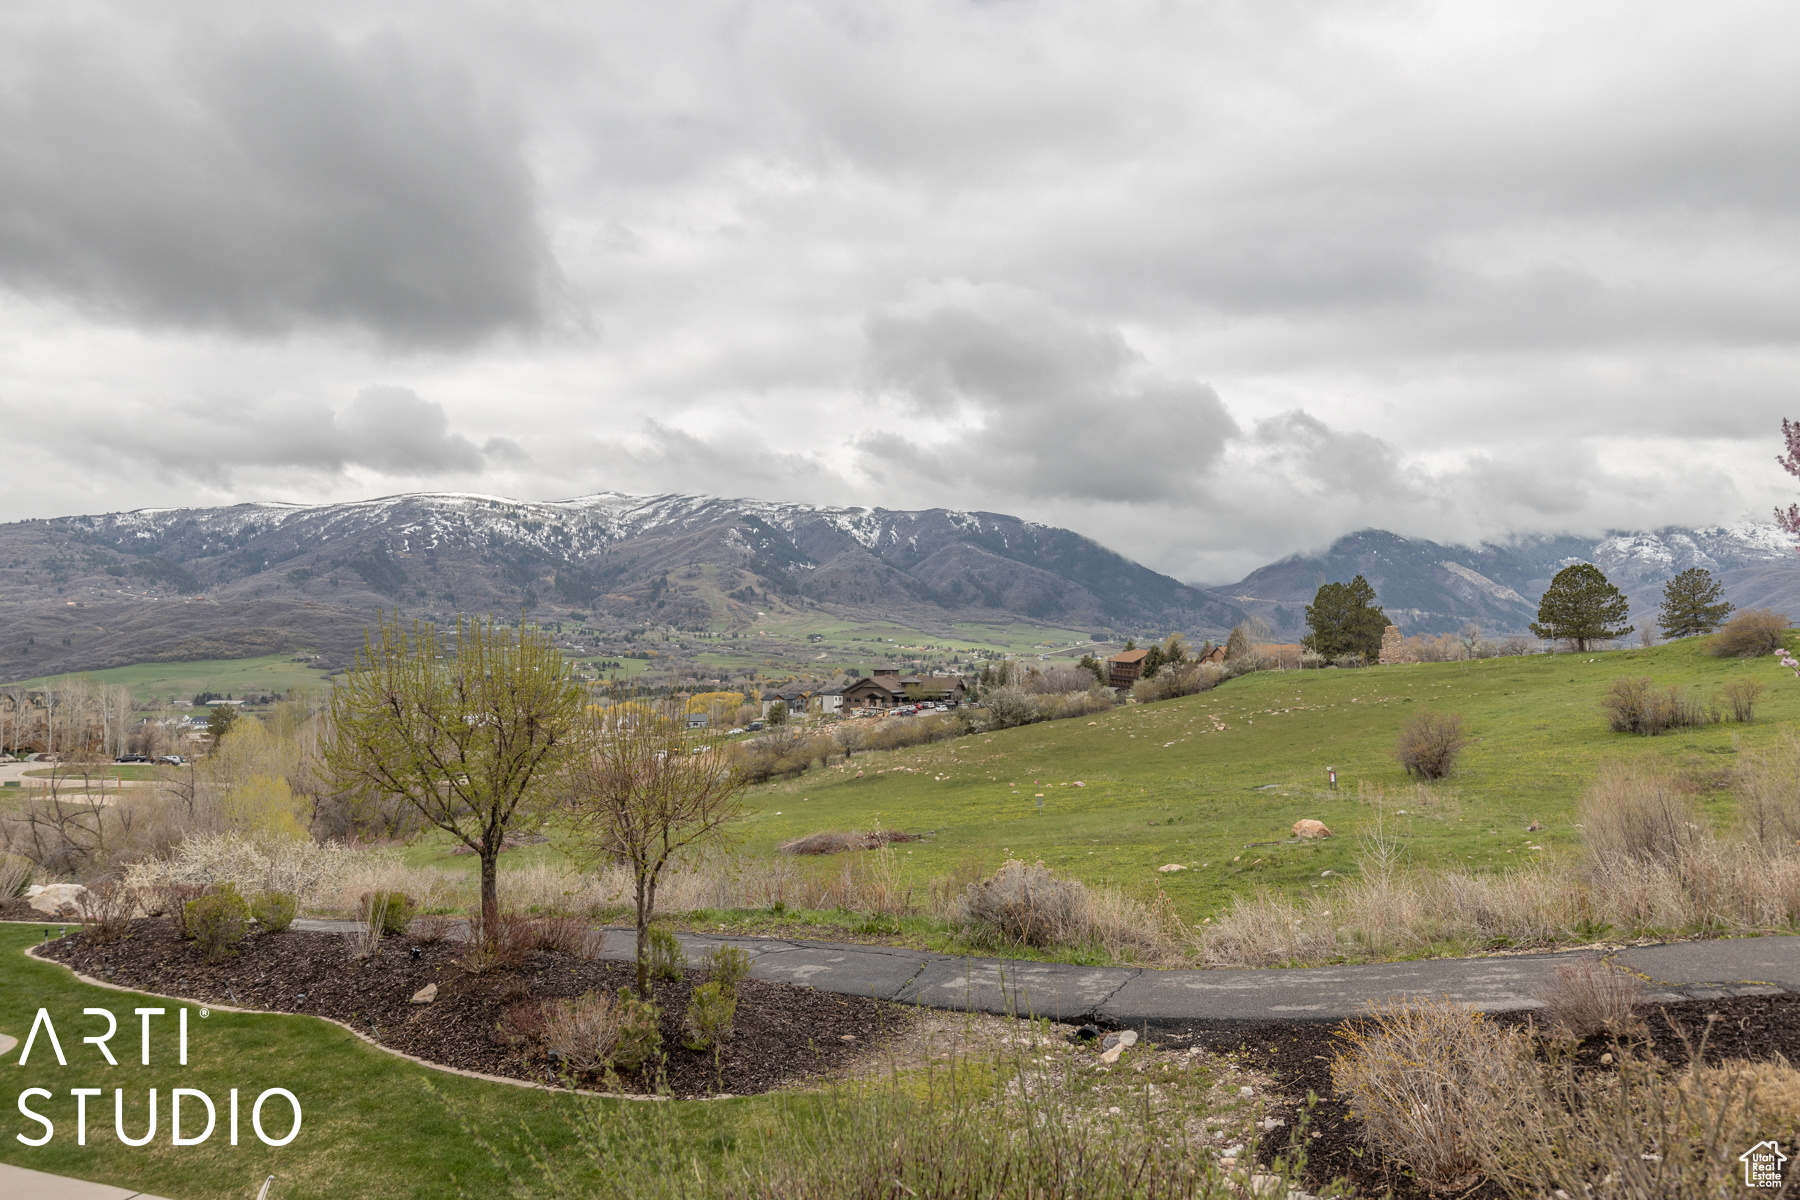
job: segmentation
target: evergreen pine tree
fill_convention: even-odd
[[[1553,640],[1562,639],[1573,641],[1580,652],[1589,651],[1591,642],[1616,639],[1632,632],[1635,626],[1612,627],[1627,618],[1630,603],[1596,566],[1579,562],[1558,572],[1541,599],[1537,621],[1529,627],[1537,637]]]
[[[1665,635],[1671,638],[1682,638],[1714,632],[1734,608],[1732,604],[1721,599],[1722,587],[1705,568],[1693,567],[1680,573],[1666,585],[1658,618]]]
[[[1376,595],[1371,585],[1359,574],[1349,583],[1325,583],[1319,587],[1314,602],[1306,607],[1306,621],[1311,631],[1302,641],[1303,645],[1328,659],[1345,654],[1358,654],[1371,661],[1379,658],[1382,639],[1389,622],[1382,609],[1375,605]]]

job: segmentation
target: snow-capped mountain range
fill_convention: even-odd
[[[1236,583],[1212,591],[1268,618],[1283,634],[1294,634],[1303,627],[1304,609],[1322,580],[1345,580],[1362,573],[1374,587],[1388,615],[1409,632],[1450,632],[1475,619],[1494,632],[1521,632],[1535,616],[1538,599],[1557,571],[1580,561],[1594,564],[1631,598],[1633,622],[1653,621],[1664,583],[1684,569],[1702,566],[1721,580],[1727,597],[1740,607],[1767,607],[1800,616],[1800,560],[1793,537],[1771,523],[1742,522],[1731,525],[1610,533],[1600,539],[1539,535],[1469,546],[1448,545],[1369,529],[1345,536],[1321,553],[1293,556],[1262,568]]]
[[[606,492],[559,501],[531,502],[475,494],[417,493],[326,506],[258,503],[208,508],[150,509],[0,525],[0,676],[18,678],[146,661],[246,656],[309,647],[333,662],[350,657],[377,607],[441,619],[459,612],[529,613],[540,621],[743,630],[772,610],[887,621],[946,636],[956,622],[1021,620],[1073,630],[1154,636],[1175,630],[1218,639],[1249,612],[1266,616],[1284,641],[1302,633],[1305,607],[1321,582],[1367,576],[1390,617],[1409,632],[1448,632],[1476,619],[1493,633],[1523,632],[1554,572],[1578,560],[1595,563],[1632,597],[1635,620],[1653,616],[1663,582],[1689,565],[1713,570],[1735,603],[1800,614],[1800,556],[1780,528],[1757,523],[1608,534],[1604,537],[1529,536],[1467,548],[1369,529],[1341,538],[1322,553],[1291,556],[1222,588],[1190,586],[1135,563],[1074,532],[1001,514],[944,509],[910,511],[805,505],[682,494],[640,496]]]

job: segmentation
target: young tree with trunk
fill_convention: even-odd
[[[483,928],[494,928],[498,917],[497,866],[506,831],[523,806],[552,782],[572,751],[584,698],[568,662],[536,627],[521,625],[516,632],[477,618],[459,618],[454,644],[446,644],[433,626],[415,621],[407,630],[397,617],[382,620],[378,636],[367,640],[354,665],[331,694],[324,757],[337,788],[354,792],[368,790],[405,799],[429,822],[468,846],[479,858]]]
[[[1618,624],[1628,616],[1629,602],[1598,568],[1590,564],[1578,563],[1559,571],[1541,599],[1537,621],[1530,625],[1531,632],[1542,639],[1573,641],[1578,652],[1588,652],[1591,642],[1612,640],[1630,634],[1635,626]]]
[[[1735,607],[1722,599],[1722,586],[1705,568],[1693,567],[1681,572],[1665,586],[1658,621],[1665,635],[1672,639],[1713,633]]]
[[[1382,640],[1389,622],[1383,610],[1376,605],[1376,591],[1359,573],[1349,584],[1329,582],[1319,586],[1313,604],[1306,606],[1306,621],[1310,631],[1302,640],[1302,645],[1330,660],[1344,654],[1357,654],[1368,660],[1379,659]]]
[[[691,731],[671,714],[626,711],[627,705],[589,711],[581,726],[580,748],[567,767],[561,813],[570,856],[584,868],[622,862],[633,875],[636,922],[636,991],[649,999],[649,938],[659,882],[675,857],[690,846],[722,836],[727,825],[741,815],[745,781],[727,763],[727,745],[711,731]]]

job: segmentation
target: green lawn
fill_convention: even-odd
[[[9,1053],[0,1161],[147,1191],[176,1200],[245,1200],[273,1173],[272,1197],[421,1197],[502,1195],[505,1182],[486,1151],[473,1144],[463,1123],[511,1153],[514,1165],[524,1165],[514,1135],[536,1140],[553,1153],[571,1144],[570,1096],[474,1080],[434,1071],[380,1051],[332,1024],[306,1017],[189,1010],[189,1066],[176,1065],[177,1003],[80,983],[62,967],[24,957],[24,947],[43,938],[43,926],[0,923],[0,1030],[24,1040],[40,1007],[49,1012],[69,1065],[60,1067],[42,1034],[22,1069]],[[675,1127],[686,1135],[679,1155],[711,1155],[741,1134],[767,1128],[778,1112],[792,1114],[794,1101],[764,1099],[676,1104]],[[300,1099],[304,1114],[301,1133],[285,1148],[265,1147],[250,1129],[249,1110],[258,1095],[271,1087],[285,1087]],[[220,1122],[201,1146],[172,1147],[168,1122],[169,1088],[197,1088],[213,1098]],[[158,1137],[143,1148],[127,1147],[113,1133],[113,1088],[125,1091],[127,1134],[141,1136],[151,1087],[158,1089]],[[17,1097],[31,1086],[49,1089],[54,1098],[27,1102],[55,1123],[55,1137],[43,1147],[24,1146],[13,1134],[41,1137],[43,1127],[18,1113]],[[84,1007],[108,1008],[119,1020],[111,1045],[120,1065],[109,1067],[81,1037],[104,1032],[104,1019],[81,1014]],[[153,1019],[150,1066],[140,1063],[138,1007],[166,1007],[168,1016]],[[76,1145],[74,1087],[104,1088],[88,1105],[87,1146]],[[599,1102],[611,1111],[624,1145],[628,1125],[645,1119],[643,1102]],[[284,1135],[291,1119],[286,1103],[274,1098],[264,1110],[264,1128],[272,1138]],[[232,1087],[240,1094],[239,1145],[229,1146],[226,1107]],[[200,1101],[183,1101],[183,1133],[192,1137],[205,1123]]]
[[[85,677],[96,683],[124,684],[140,703],[158,699],[187,698],[204,691],[241,696],[247,694],[284,692],[291,689],[319,689],[327,684],[323,673],[284,654],[238,659],[143,664],[85,673]],[[48,676],[19,682],[23,687],[41,687],[52,681]]]
[[[1575,847],[1574,804],[1604,760],[1642,755],[1675,763],[1699,780],[1707,809],[1723,821],[1733,804],[1726,787],[1737,752],[1778,739],[1800,719],[1800,683],[1771,659],[1725,660],[1705,656],[1701,640],[1650,649],[1343,670],[1257,673],[1200,696],[1121,708],[1101,717],[1048,723],[888,754],[870,754],[751,792],[748,846],[766,852],[785,840],[818,830],[883,826],[934,835],[905,854],[909,877],[918,883],[968,864],[992,867],[1007,856],[1038,860],[1091,883],[1117,883],[1143,895],[1161,887],[1194,920],[1218,910],[1231,896],[1262,886],[1303,888],[1352,866],[1358,836],[1382,817],[1416,864],[1498,869]],[[1630,674],[1699,688],[1708,697],[1729,679],[1749,676],[1769,685],[1754,725],[1719,724],[1649,739],[1610,733],[1600,702],[1613,679]],[[1474,740],[1452,777],[1420,796],[1390,756],[1397,729],[1420,706],[1461,713]],[[1320,844],[1257,845],[1287,840],[1293,821],[1323,819],[1336,836]],[[1190,868],[1167,876],[1155,869],[1170,862]],[[1338,769],[1338,791],[1325,788],[1330,767]]]

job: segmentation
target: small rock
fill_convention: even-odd
[[[1071,1040],[1082,1041],[1091,1041],[1101,1037],[1101,1029],[1091,1024],[1084,1024],[1071,1035]]]
[[[411,1004],[428,1004],[434,1002],[438,993],[438,986],[435,981],[427,984],[414,993],[411,998]]]
[[[1121,1108],[1117,1106],[1111,1106],[1108,1110],[1109,1114],[1113,1115],[1117,1115],[1121,1114]]]
[[[1245,1085],[1239,1089],[1240,1096],[1249,1097],[1254,1095],[1254,1089]]]
[[[1331,837],[1331,831],[1321,822],[1313,819],[1303,819],[1291,826],[1294,837],[1317,840]]]
[[[1071,786],[1082,788],[1086,786],[1084,781],[1078,781],[1080,780],[1072,782]]]
[[[1188,868],[1180,864],[1170,863],[1157,868],[1158,873],[1171,873],[1184,871]]]
[[[1242,1153],[1244,1149],[1244,1145],[1240,1143],[1225,1148],[1221,1153],[1225,1156],[1234,1158]]]
[[[1542,827],[1540,823],[1533,821],[1526,828],[1526,832],[1534,832],[1539,831]]]
[[[1610,1065],[1613,1061],[1613,1055],[1610,1052],[1602,1054],[1599,1061],[1603,1065]]]
[[[1335,873],[1331,870],[1328,869],[1320,873],[1322,878],[1332,877]]]
[[[845,1042],[854,1042],[856,1039],[855,1035],[847,1034],[840,1035],[839,1040]]]
[[[1104,1049],[1110,1049],[1116,1046],[1128,1048],[1136,1044],[1138,1037],[1136,1032],[1130,1029],[1106,1035],[1102,1044]]]

